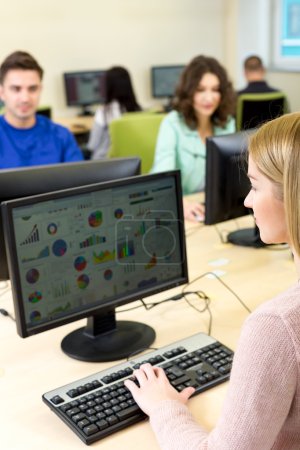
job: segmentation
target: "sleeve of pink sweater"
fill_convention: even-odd
[[[220,418],[214,430],[209,434],[202,429],[195,421],[185,405],[173,400],[161,402],[150,417],[150,422],[161,448],[165,450],[200,450],[204,449],[217,450],[228,450],[271,449],[278,436],[286,419],[294,397],[297,380],[296,358],[292,340],[282,319],[276,315],[261,313],[254,313],[247,320],[243,328],[234,360],[228,391]]]

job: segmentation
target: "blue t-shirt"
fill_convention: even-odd
[[[53,122],[46,117],[40,115],[36,115],[36,122],[34,126],[29,128],[23,129],[16,128],[10,125],[3,116],[0,116],[0,169],[28,166],[52,164],[62,162],[79,161],[83,159],[82,153],[76,142],[74,137],[68,129],[60,125]]]

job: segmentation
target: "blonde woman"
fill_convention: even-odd
[[[150,422],[162,449],[167,450],[197,449],[226,450],[300,450],[300,285],[298,281],[286,291],[266,302],[250,315],[244,324],[234,358],[232,371],[227,395],[221,416],[214,430],[208,433],[197,424],[186,406],[186,402],[195,389],[189,386],[179,394],[169,383],[163,370],[146,364],[134,372],[140,387],[132,381],[125,382],[138,404],[150,417]],[[246,207],[252,208],[261,238],[266,243],[289,243],[294,255],[295,264],[300,277],[300,113],[293,113],[281,117],[265,124],[250,138],[248,173],[252,188],[245,200]]]

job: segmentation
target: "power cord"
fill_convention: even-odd
[[[6,317],[8,317],[12,320],[15,321],[15,318],[6,310],[2,308],[0,308],[0,314],[1,314]]]
[[[189,306],[195,310],[200,313],[207,311],[209,315],[208,335],[211,335],[212,326],[213,318],[212,313],[210,307],[211,299],[202,291],[186,291],[187,288],[197,281],[206,276],[212,276],[218,280],[238,301],[248,313],[252,312],[250,309],[243,301],[218,275],[213,272],[205,272],[191,281],[185,285],[180,293],[176,295],[160,301],[150,303],[146,303],[143,299],[140,299],[141,305],[136,306],[131,308],[124,309],[119,311],[120,313],[133,310],[138,308],[143,307],[147,310],[149,310],[156,306],[169,301],[175,301],[179,300],[183,298]],[[196,295],[198,299],[204,302],[204,306],[201,308],[196,307],[187,296]]]
[[[232,294],[246,310],[250,313],[252,312],[250,309],[234,291],[215,273],[213,272],[206,272],[202,274],[194,279],[190,282],[186,284],[182,291],[182,293],[185,293],[184,289],[202,278],[209,275],[214,277],[215,278],[228,290],[232,293]]]

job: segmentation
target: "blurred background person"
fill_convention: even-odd
[[[83,156],[72,133],[66,128],[37,113],[42,87],[43,70],[36,60],[29,53],[22,51],[16,51],[6,57],[0,67],[0,97],[5,106],[4,115],[0,117],[0,169],[26,166],[41,165],[82,160]]]
[[[91,152],[91,159],[100,159],[106,157],[110,146],[109,125],[111,121],[118,118],[125,112],[131,112],[140,111],[141,108],[136,99],[136,98],[129,73],[124,67],[116,66],[106,71],[105,80],[105,104],[96,110],[94,122],[87,145],[88,150]]]
[[[238,91],[238,95],[252,93],[261,93],[276,92],[279,90],[270,86],[265,80],[266,75],[266,71],[261,58],[257,55],[253,55],[246,58],[244,62],[244,75],[246,80],[248,84],[245,88]]]
[[[175,94],[173,105],[174,110],[165,117],[160,127],[157,141],[153,166],[151,170],[152,173],[176,169],[181,169],[182,186],[184,195],[203,191],[205,184],[206,138],[215,135],[229,134],[235,132],[235,121],[233,117],[235,110],[235,92],[225,70],[215,58],[200,55],[194,58],[187,66],[183,72]],[[184,214],[186,219],[196,221],[204,219],[204,209],[201,203],[184,201]]]

